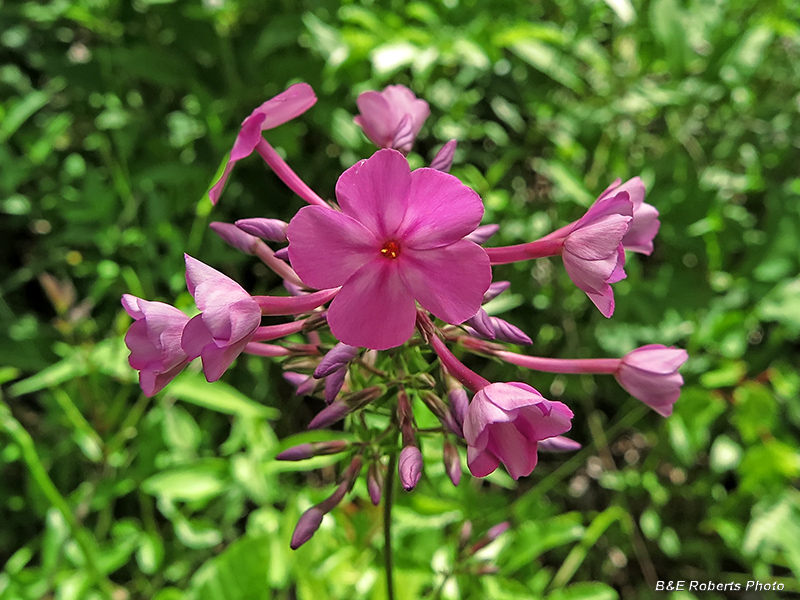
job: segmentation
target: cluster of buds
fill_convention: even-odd
[[[509,288],[508,281],[492,281],[494,265],[560,256],[568,275],[606,318],[615,312],[612,285],[625,277],[626,251],[650,254],[659,225],[657,209],[644,202],[645,188],[640,178],[613,182],[581,218],[539,239],[507,247],[484,247],[499,226],[481,223],[485,211],[480,196],[449,173],[456,149],[455,139],[444,144],[428,167],[411,171],[407,157],[430,112],[428,104],[402,85],[359,95],[356,122],[379,150],[342,172],[335,186],[336,203],[325,201],[300,179],[263,136],[264,132],[299,116],[317,102],[310,85],[299,83],[263,104],[244,120],[222,175],[208,193],[216,204],[235,163],[256,151],[280,180],[306,203],[289,222],[258,217],[210,226],[229,245],[257,258],[283,279],[287,294],[255,297],[222,272],[186,255],[186,282],[200,312],[191,318],[173,306],[125,295],[122,304],[134,321],[125,339],[144,394],[155,395],[192,361],[200,357],[206,379],[217,381],[241,353],[281,359],[286,377],[300,395],[320,398],[325,404],[309,424],[309,429],[329,428],[343,420],[349,441],[308,443],[283,451],[278,460],[302,460],[322,454],[341,454],[347,465],[334,494],[302,515],[292,539],[293,549],[308,541],[325,516],[347,495],[366,464],[367,489],[374,504],[392,490],[384,490],[387,464],[395,465],[403,488],[412,490],[423,477],[425,444],[438,436],[446,472],[454,486],[462,480],[462,451],[472,476],[485,477],[502,465],[514,479],[530,475],[537,463],[539,450],[562,452],[581,448],[579,443],[566,437],[574,415],[565,403],[549,400],[525,382],[489,382],[460,362],[450,346],[541,372],[613,374],[624,389],[663,416],[670,415],[683,381],[678,369],[687,359],[686,351],[655,344],[639,348],[618,359],[550,359],[510,352],[501,342],[526,345],[532,340],[517,326],[487,313],[482,306]],[[261,325],[262,316],[287,316],[285,323]]]

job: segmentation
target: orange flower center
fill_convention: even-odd
[[[400,252],[400,246],[397,242],[393,241],[387,241],[383,246],[380,252],[382,255],[390,259],[395,259],[399,256]]]

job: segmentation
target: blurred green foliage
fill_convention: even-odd
[[[576,409],[574,437],[586,446],[574,456],[543,456],[532,477],[516,485],[503,474],[453,487],[446,481],[434,441],[425,445],[426,475],[416,492],[399,497],[395,525],[399,598],[650,598],[656,580],[779,581],[797,592],[800,575],[800,343],[800,175],[796,167],[800,142],[800,5],[794,0],[761,4],[739,0],[561,0],[551,3],[462,0],[400,2],[91,0],[0,3],[0,198],[2,245],[0,276],[0,381],[4,403],[0,405],[0,523],[0,599],[152,598],[156,599],[383,598],[381,518],[359,483],[353,500],[334,511],[311,542],[294,553],[287,546],[298,515],[331,490],[333,459],[287,466],[272,461],[320,406],[292,396],[276,365],[248,357],[212,387],[190,370],[153,401],[140,396],[120,339],[129,322],[118,304],[122,292],[192,307],[183,280],[183,251],[224,270],[256,294],[278,285],[279,280],[208,233],[207,222],[263,215],[288,219],[301,203],[255,158],[240,162],[214,214],[204,195],[241,122],[254,107],[295,81],[308,81],[320,98],[312,111],[268,135],[310,187],[329,199],[340,171],[374,150],[352,122],[358,92],[404,82],[433,108],[411,161],[421,167],[448,138],[460,141],[453,173],[482,194],[488,221],[504,225],[493,244],[518,243],[572,220],[615,178],[641,174],[663,222],[653,256],[629,259],[628,279],[616,285],[617,311],[605,322],[554,260],[498,267],[494,276],[512,280],[512,294],[494,306],[534,338],[531,354],[569,357],[618,356],[644,342],[687,347],[686,385],[673,417],[662,421],[605,378],[541,375],[470,358],[492,380],[522,379]],[[469,561],[457,554],[459,530],[467,518],[479,534],[508,518],[513,529]],[[669,593],[674,600],[724,598],[722,593]],[[485,564],[496,564],[497,574],[476,574]]]

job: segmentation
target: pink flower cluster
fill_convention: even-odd
[[[466,447],[466,463],[474,476],[486,477],[502,464],[514,479],[529,475],[538,463],[538,450],[569,451],[581,446],[562,435],[569,431],[574,414],[565,403],[549,400],[524,382],[489,382],[465,366],[446,345],[458,341],[463,349],[543,372],[613,374],[623,388],[664,416],[670,415],[684,381],[677,369],[688,359],[685,351],[654,344],[635,349],[621,359],[548,359],[510,352],[496,342],[530,344],[530,338],[515,325],[488,313],[482,306],[510,287],[507,281],[493,281],[492,266],[560,255],[568,276],[606,318],[615,312],[612,285],[625,277],[626,250],[650,255],[659,225],[657,209],[644,202],[645,188],[640,178],[614,182],[579,219],[541,238],[511,246],[482,247],[499,226],[480,224],[485,211],[480,196],[448,172],[455,156],[456,140],[445,143],[427,168],[412,170],[406,157],[430,114],[430,106],[402,85],[360,94],[355,122],[380,150],[343,171],[335,186],[335,203],[325,201],[300,179],[263,136],[268,131],[306,112],[317,100],[309,85],[298,83],[260,106],[244,120],[222,174],[208,194],[216,204],[235,163],[256,151],[278,178],[310,206],[302,207],[289,222],[258,217],[210,226],[228,244],[259,259],[282,278],[289,295],[256,296],[216,269],[186,255],[186,282],[199,312],[191,317],[173,306],[125,295],[122,304],[134,321],[126,336],[131,366],[139,371],[142,391],[151,397],[199,357],[207,380],[216,382],[242,353],[294,360],[285,375],[299,395],[314,395],[323,389],[326,405],[308,427],[326,427],[372,405],[390,406],[396,416],[378,436],[399,438],[398,474],[405,489],[414,489],[424,474],[424,432],[417,429],[413,406],[422,403],[441,422],[445,470],[455,486],[461,480],[460,444]],[[345,453],[351,460],[334,495],[303,515],[291,543],[294,548],[310,539],[325,514],[343,499],[366,464],[369,495],[378,504],[386,476],[382,457],[364,454],[365,447],[337,441],[304,444],[281,452],[279,460],[302,460],[315,455]],[[428,345],[440,362],[441,371],[405,372],[414,361],[392,358]],[[292,316],[286,322],[262,325],[262,316]],[[268,244],[287,244],[276,250]]]

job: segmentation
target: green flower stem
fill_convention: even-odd
[[[92,540],[79,523],[66,500],[59,491],[48,474],[36,451],[35,443],[28,433],[14,417],[4,401],[0,401],[0,430],[5,431],[20,448],[22,458],[26,464],[34,481],[53,507],[59,511],[70,529],[75,540],[83,553],[87,570],[93,581],[98,583],[106,597],[111,598],[114,590],[113,584],[101,574],[98,564],[97,550]]]
[[[391,525],[391,516],[393,504],[395,474],[397,467],[397,456],[396,452],[392,452],[389,458],[388,469],[384,487],[383,525],[384,533],[384,560],[387,590],[387,600],[394,600],[393,559],[392,548]]]

